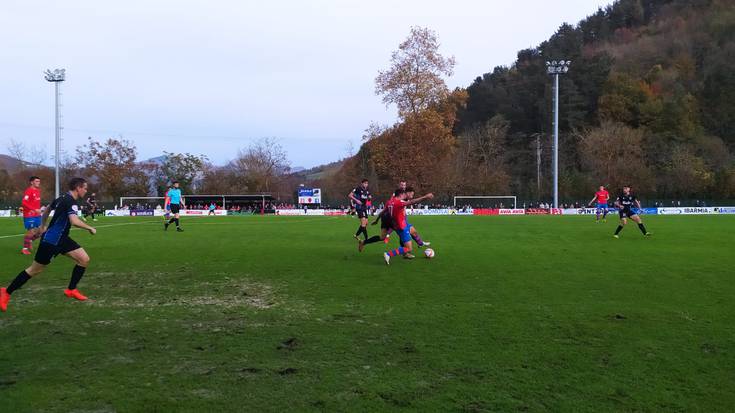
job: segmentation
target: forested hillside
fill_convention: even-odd
[[[378,191],[386,194],[400,177],[449,197],[453,194],[516,194],[526,199],[549,199],[551,192],[552,81],[546,70],[546,61],[564,59],[572,61],[570,72],[560,79],[560,199],[569,200],[587,198],[599,183],[616,187],[628,182],[648,198],[727,198],[735,196],[735,169],[732,156],[735,140],[735,11],[732,0],[621,0],[574,25],[563,24],[552,37],[535,48],[520,51],[514,63],[478,77],[468,88],[423,96],[406,92],[422,89],[422,84],[437,84],[436,76],[400,77],[407,85],[390,84],[391,90],[376,88],[386,103],[397,103],[396,90],[424,105],[417,110],[399,111],[400,121],[391,127],[370,126],[360,151],[336,173],[325,179],[324,185],[341,194],[361,176],[369,177]],[[438,40],[435,35],[428,42],[413,49],[415,53],[438,53]],[[413,67],[416,73],[443,74],[430,64],[437,56],[428,56],[426,65]],[[415,45],[416,29],[396,53],[407,53],[408,42]],[[540,157],[541,177],[537,175],[537,161]]]

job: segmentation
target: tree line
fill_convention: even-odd
[[[76,148],[75,156],[64,156],[60,169],[62,183],[75,176],[84,176],[90,181],[90,192],[95,192],[102,202],[114,203],[122,196],[164,196],[167,189],[174,180],[178,181],[185,194],[218,194],[269,193],[278,198],[291,198],[296,184],[289,175],[290,167],[286,153],[278,141],[272,138],[263,138],[240,150],[235,158],[222,166],[213,165],[205,155],[164,152],[163,156],[152,160],[140,160],[134,143],[123,138],[111,138],[99,140],[90,137],[85,145]],[[21,161],[19,167],[12,173],[0,168],[0,202],[10,206],[18,204],[30,176],[35,175],[42,179],[42,199],[51,200],[54,194],[54,169],[27,160],[35,152],[19,150],[16,144],[13,156]]]

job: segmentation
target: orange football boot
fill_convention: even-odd
[[[75,300],[83,301],[88,299],[89,298],[80,293],[78,289],[75,289],[71,290],[67,289],[63,291],[65,292],[64,293],[67,297],[77,299]]]
[[[0,309],[3,313],[7,311],[7,306],[10,300],[10,294],[7,293],[6,288],[0,288]]]

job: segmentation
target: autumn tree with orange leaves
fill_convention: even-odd
[[[352,161],[345,164],[343,176],[364,176],[372,179],[374,191],[384,194],[392,192],[398,180],[406,180],[423,191],[447,186],[445,169],[456,145],[456,140],[452,133],[456,119],[456,114],[466,98],[465,91],[450,92],[443,77],[451,75],[455,63],[453,57],[446,58],[439,53],[439,43],[436,33],[427,28],[414,27],[407,38],[392,55],[391,66],[386,70],[380,72],[376,79],[376,94],[382,95],[385,105],[395,104],[401,121],[389,128],[371,124],[363,138],[365,142]]]
[[[455,63],[454,57],[445,58],[439,52],[439,43],[436,33],[428,28],[412,27],[408,38],[399,45],[399,49],[393,52],[391,59],[391,67],[385,71],[380,71],[376,79],[376,94],[383,96],[383,101],[386,105],[395,104],[401,117],[405,119],[408,115],[416,115],[434,105],[440,102],[448,96],[448,89],[442,76],[452,76]]]

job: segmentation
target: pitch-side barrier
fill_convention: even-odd
[[[562,209],[546,208],[504,209],[479,208],[473,209],[433,208],[418,208],[416,209],[407,209],[407,215],[445,216],[450,215],[470,215],[493,216],[524,215],[596,215],[596,208],[566,208]],[[641,208],[640,213],[647,215],[712,215],[735,214],[735,206],[727,206],[723,207],[675,207]],[[336,216],[347,215],[348,211],[337,209],[277,209],[274,214],[284,216]],[[164,211],[160,209],[135,209],[131,210],[121,209],[119,210],[108,210],[103,214],[108,217],[164,216]],[[225,216],[229,214],[224,210],[215,210],[210,214],[210,210],[180,210],[180,216]],[[0,218],[18,217],[11,210],[0,210]],[[609,213],[614,214],[618,210],[614,208],[608,208]]]
[[[508,209],[477,208],[473,209],[430,209],[406,209],[408,215],[444,216],[449,215],[472,215],[495,216],[524,215],[596,215],[596,208],[542,208]],[[642,208],[639,213],[649,215],[706,215],[735,214],[735,207],[682,207],[680,208]],[[293,216],[318,215],[346,215],[346,211],[321,209],[309,210],[285,209],[287,210],[276,210],[276,215]],[[617,208],[609,208],[608,213],[617,213]]]
[[[120,209],[116,210],[106,210],[104,215],[107,217],[148,216],[165,216],[165,211],[161,209],[134,209],[130,210],[124,209]],[[182,216],[209,216],[207,215],[224,216],[228,215],[226,210],[215,210],[210,212],[209,210],[191,210],[183,209],[178,213]]]
[[[445,216],[450,215],[470,215],[493,216],[526,215],[594,215],[598,212],[596,208],[533,208],[520,209],[488,208],[463,209],[443,208],[415,208],[417,209],[407,209],[407,215]],[[735,206],[730,207],[677,207],[643,208],[639,212],[646,215],[706,215],[735,214]],[[277,209],[274,214],[285,216],[332,216],[347,215],[347,211],[336,209]],[[106,212],[106,216],[163,216],[163,210],[112,210]],[[209,214],[209,210],[181,210],[181,216],[205,216]],[[227,215],[226,211],[216,209],[215,214],[219,216]],[[609,213],[617,213],[617,208],[608,208]]]

